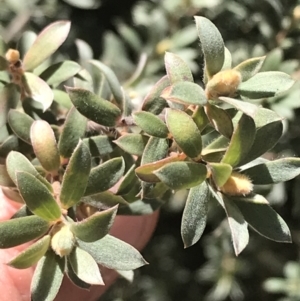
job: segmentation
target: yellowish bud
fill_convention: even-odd
[[[250,180],[246,175],[238,173],[239,172],[233,172],[225,184],[221,187],[220,186],[220,191],[227,195],[236,196],[246,195],[253,191],[253,185]]]
[[[9,63],[14,64],[19,61],[20,57],[20,54],[18,50],[12,49],[10,49],[6,52],[5,57]]]
[[[293,12],[293,16],[294,20],[295,20],[299,21],[300,19],[300,5],[298,5],[294,8]]]
[[[55,225],[52,231],[51,246],[54,252],[61,257],[65,256],[70,254],[74,247],[75,242],[75,238],[69,226],[62,223]]]
[[[208,82],[205,90],[207,98],[210,100],[217,100],[219,96],[233,97],[236,93],[238,87],[242,80],[241,73],[233,69],[229,69],[231,70],[225,70],[218,73],[213,76]]]

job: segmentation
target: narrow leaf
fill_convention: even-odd
[[[46,82],[44,81],[39,77],[34,74],[29,72],[25,72],[22,78],[22,84],[23,84],[25,88],[26,96],[31,98],[42,106],[43,112],[45,112],[51,105],[53,101],[54,97],[53,92]]]
[[[157,116],[149,112],[141,111],[133,113],[133,118],[136,124],[146,133],[152,136],[158,137],[161,138],[166,138],[168,134],[168,129],[164,122]]]
[[[156,115],[160,114],[165,107],[167,107],[167,102],[161,97],[160,96],[163,90],[170,85],[170,80],[169,82],[168,76],[164,76],[155,84],[149,92],[144,99],[142,109],[143,111],[147,111],[152,113]]]
[[[169,146],[167,140],[165,139],[160,138],[156,137],[151,137],[148,141],[148,142],[144,150],[143,155],[141,161],[141,165],[142,165],[154,162],[162,159],[166,157],[168,152]]]
[[[90,243],[84,242],[78,239],[78,246],[90,254],[96,261],[98,263],[106,267],[111,269],[124,270],[132,270],[141,267],[147,263],[138,251],[133,247],[119,239],[116,238],[110,235],[106,235],[105,237],[97,241]]]
[[[25,70],[32,70],[38,66],[58,49],[67,37],[70,29],[70,25],[71,25],[69,21],[58,21],[53,23],[48,26],[40,33],[35,41],[28,51],[25,55],[23,62],[23,66]]]
[[[53,64],[41,73],[39,77],[41,78],[48,83],[49,86],[57,85],[67,80],[75,75],[81,70],[81,66],[75,62],[69,60],[65,60],[65,61]]]
[[[258,57],[249,59],[241,63],[234,68],[236,70],[241,74],[243,82],[248,80],[256,74],[258,73],[262,66],[264,62],[266,57],[264,56],[260,57]]]
[[[78,203],[83,195],[86,188],[89,177],[91,166],[91,156],[88,147],[80,140],[72,155],[70,159],[64,175],[63,177],[60,195],[60,200],[63,208],[67,209]]]
[[[296,158],[290,157],[292,158],[284,158],[256,165],[250,168],[242,171],[252,180],[252,184],[261,184],[259,185],[278,183],[288,181],[296,177],[300,174],[300,158]]]
[[[67,260],[65,271],[66,274],[73,284],[82,289],[89,290],[91,286],[91,285],[83,281],[79,278],[78,277],[73,270],[73,269],[69,261]]]
[[[17,185],[20,193],[26,204],[31,211],[38,216],[48,221],[53,221],[58,220],[61,216],[61,210],[53,196],[46,186],[42,183],[35,177],[29,173],[25,172],[17,172]]]
[[[56,141],[54,133],[50,125],[46,121],[40,120],[36,120],[38,121],[34,121],[31,127],[30,134],[31,142],[36,156],[44,169],[50,172],[56,172],[60,165],[60,159],[59,155]]]
[[[52,251],[48,251],[42,258],[38,263],[33,276],[31,283],[31,301],[53,301],[55,298],[61,286],[64,274],[65,258],[61,258]]]
[[[30,128],[34,121],[30,116],[17,110],[11,109],[8,114],[8,122],[10,126],[13,131],[18,137],[19,138],[28,143],[31,144],[30,135]]]
[[[94,121],[102,125],[107,126],[114,126],[121,114],[121,112],[119,108],[110,102],[99,97],[95,94],[87,90],[76,88],[66,87],[68,93],[74,105],[81,114]]]
[[[74,272],[78,277],[78,278],[87,283],[89,283],[93,285],[104,285],[103,279],[102,279],[99,268],[97,264],[91,255],[87,252],[79,248],[75,248],[70,255],[68,259],[69,260],[71,265]]]
[[[197,242],[201,237],[206,226],[207,215],[208,211],[209,190],[206,181],[197,186],[190,189],[186,202],[182,217],[181,226],[181,234],[184,244],[185,248],[191,246]]]
[[[185,189],[191,188],[200,184],[206,179],[207,174],[207,170],[205,165],[199,163],[187,162],[173,162],[165,165],[154,172],[155,175],[164,183],[172,189],[176,190]]]
[[[21,217],[13,219],[6,221],[0,222],[0,248],[9,248],[17,246],[24,243],[28,242],[41,236],[47,232],[50,226],[49,222],[35,215],[30,216]]]
[[[46,235],[40,239],[23,251],[21,253],[8,263],[8,265],[18,269],[25,269],[30,267],[37,263],[45,254],[47,251],[50,244],[51,235]]]
[[[228,220],[229,225],[231,232],[233,244],[236,256],[237,255],[239,255],[247,245],[249,241],[249,238],[248,225],[239,209],[230,199],[226,198],[224,198],[224,207]]]
[[[252,146],[247,155],[240,163],[239,165],[243,165],[259,157],[274,147],[282,135],[283,127],[282,121],[275,121],[257,129],[254,141],[253,142]]]
[[[97,136],[86,138],[84,138],[83,141],[89,148],[91,155],[95,157],[98,157],[109,154],[114,150],[113,138],[106,136],[108,135],[99,135]]]
[[[225,59],[224,50],[224,43],[222,37],[220,33],[214,24],[209,20],[207,18],[196,16],[195,19],[197,29],[205,61],[205,67],[209,76],[210,77],[220,71],[224,63],[224,57]]]
[[[230,139],[233,132],[233,126],[232,121],[229,114],[225,110],[213,105],[207,104],[204,108],[207,116],[212,126],[221,134],[226,137]]]
[[[272,97],[291,88],[295,81],[288,75],[282,72],[274,71],[268,72],[261,72],[252,77],[248,80],[240,84],[238,90],[241,95],[253,99],[257,99],[267,97]]]
[[[72,107],[68,113],[59,139],[58,147],[60,156],[64,158],[70,158],[74,150],[78,143],[79,139],[83,138],[86,130],[87,123],[87,119],[77,111],[75,107]]]
[[[164,58],[166,71],[168,76],[168,78],[171,84],[182,81],[186,81],[193,82],[193,77],[190,69],[186,63],[180,57],[175,54],[168,52],[166,52]]]
[[[182,111],[173,109],[166,109],[166,123],[178,146],[182,149],[185,154],[192,158],[194,158],[200,155],[202,148],[202,139],[201,134],[197,126],[193,120],[189,115]]]
[[[124,134],[116,140],[114,140],[115,145],[116,144],[122,149],[126,152],[132,155],[141,156],[143,155],[143,152],[148,141],[148,137],[145,136],[140,134],[131,133],[127,133],[125,134]]]
[[[15,109],[20,99],[20,94],[16,85],[14,84],[7,84],[1,89],[0,94],[0,127],[4,126],[6,124],[8,116],[7,116],[10,109]]]
[[[251,148],[252,145],[255,138],[256,131],[255,124],[252,118],[244,114],[243,114],[236,128],[233,133],[230,143],[224,156],[221,163],[226,163],[232,166],[237,166],[241,162],[243,158],[245,158]]]
[[[159,182],[160,180],[153,172],[158,169],[169,163],[178,161],[182,161],[186,159],[186,155],[184,154],[176,154],[176,155],[169,157],[150,163],[139,166],[135,171],[137,176],[142,180],[146,182]]]
[[[166,100],[176,102],[187,105],[197,105],[202,106],[206,104],[207,102],[206,96],[204,91],[199,85],[192,82],[189,82],[185,81],[183,82],[176,82],[172,85],[166,88],[162,91],[161,97],[165,98]]]
[[[246,202],[242,198],[238,201],[236,203],[243,215],[245,219],[253,229],[266,238],[279,242],[291,243],[291,235],[288,227],[283,219],[267,204]]]
[[[111,69],[101,62],[96,60],[90,60],[89,62],[96,67],[104,74],[106,79],[108,83],[112,93],[116,101],[119,105],[122,105],[123,103],[123,93],[121,87],[121,85],[115,74]]]
[[[118,207],[116,206],[105,211],[97,212],[84,220],[80,222],[74,223],[71,224],[71,230],[75,235],[77,237],[83,241],[88,242],[92,242],[98,240],[102,238],[107,234],[110,229],[112,225],[117,212]]]
[[[120,179],[123,175],[125,170],[125,163],[123,157],[117,157],[119,158],[114,158],[103,163],[96,167],[92,168],[89,176],[88,181],[84,195],[86,196],[94,194],[105,191],[114,186]]]

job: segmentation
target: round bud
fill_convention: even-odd
[[[61,257],[65,256],[70,254],[74,247],[75,242],[75,238],[74,235],[70,229],[68,225],[61,223],[55,225],[52,231],[51,246],[54,252]]]
[[[10,63],[14,64],[18,62],[20,58],[20,54],[18,50],[12,49],[10,49],[6,52],[5,57],[9,63]]]
[[[233,196],[242,196],[249,194],[253,189],[253,185],[250,180],[246,175],[238,173],[239,172],[233,172],[225,184],[221,187],[220,186],[220,191],[224,193],[225,194]]]
[[[205,90],[207,98],[210,100],[217,100],[219,96],[224,96],[231,97],[235,96],[237,89],[242,80],[241,73],[233,69],[229,69],[231,70],[225,70],[218,73],[213,76],[208,82]]]

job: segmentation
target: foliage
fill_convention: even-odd
[[[129,44],[135,55],[144,52],[135,73],[128,80],[128,74],[134,71],[127,55],[113,55],[131,68],[120,69],[120,75],[102,62],[95,59],[89,46],[77,39],[79,63],[69,60],[61,53],[61,62],[53,55],[66,39],[70,29],[70,22],[58,21],[47,26],[35,39],[23,38],[22,51],[7,48],[3,41],[0,60],[1,76],[1,108],[0,183],[6,195],[24,205],[11,220],[0,223],[0,244],[3,249],[34,240],[33,244],[11,261],[10,265],[17,268],[25,268],[38,263],[32,283],[32,300],[53,300],[58,292],[64,272],[77,285],[86,289],[92,284],[104,285],[97,263],[112,269],[130,271],[147,263],[136,249],[108,234],[116,214],[150,214],[178,194],[185,195],[181,226],[181,237],[186,248],[198,242],[204,232],[210,215],[222,208],[228,223],[221,223],[220,230],[227,234],[221,239],[227,246],[223,254],[218,247],[207,262],[222,272],[206,277],[203,269],[198,279],[212,281],[215,285],[206,300],[222,300],[229,296],[242,295],[238,279],[239,269],[230,270],[241,261],[234,257],[228,247],[230,233],[235,255],[240,254],[249,243],[248,225],[265,238],[280,242],[291,242],[290,230],[284,220],[270,205],[262,188],[288,181],[300,175],[300,159],[290,155],[274,160],[267,157],[283,134],[283,118],[273,111],[280,112],[283,106],[298,93],[294,79],[283,71],[282,64],[277,68],[270,67],[274,53],[238,61],[225,45],[221,34],[213,23],[204,17],[195,16],[196,27],[187,26],[166,38],[170,13],[181,11],[179,2],[163,1],[156,7],[142,2],[134,13],[136,24],[149,31],[149,40],[144,44],[137,32],[120,21],[118,24],[119,33]],[[114,48],[111,43],[120,43],[119,38],[114,37],[106,43],[102,60],[108,63],[108,51]],[[152,36],[153,27],[164,25],[161,36]],[[142,94],[152,80],[156,81],[146,96]],[[161,61],[163,57],[166,75],[161,75]],[[200,49],[193,48],[198,34]],[[295,69],[286,63],[287,70],[292,73]],[[292,100],[289,109],[293,110],[296,106]],[[132,92],[139,93],[137,102]],[[184,17],[175,14],[178,22]],[[46,276],[44,266],[51,270]],[[201,7],[196,0],[193,7]],[[294,117],[287,110],[285,116]],[[266,103],[267,109],[258,105]],[[224,269],[229,260],[229,270]]]

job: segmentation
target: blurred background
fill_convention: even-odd
[[[67,19],[72,21],[71,34],[56,56],[54,60],[73,59],[85,66],[88,59],[99,59],[113,69],[132,100],[139,104],[154,83],[165,74],[163,61],[164,51],[171,51],[182,57],[191,67],[196,82],[200,83],[202,78],[201,54],[193,17],[199,15],[207,17],[218,27],[233,58],[233,66],[248,58],[267,55],[263,70],[280,70],[292,75],[296,80],[300,78],[300,1],[292,0],[142,0],[0,0],[0,35],[5,43],[22,50],[33,36],[47,25],[56,20]],[[208,225],[199,243],[188,249],[184,249],[180,234],[180,227],[184,193],[178,193],[162,208],[159,223],[153,238],[143,252],[144,257],[151,264],[136,271],[133,284],[121,279],[105,293],[100,301],[219,301],[223,300],[242,301],[264,300],[293,301],[300,300],[300,177],[289,182],[272,186],[256,187],[270,202],[275,209],[286,221],[292,232],[294,244],[280,244],[267,240],[252,231],[249,245],[238,258],[234,255],[229,230],[222,210],[210,212]],[[279,143],[269,156],[275,158],[287,155],[300,157],[300,85],[298,81],[290,91],[278,97],[257,100],[256,103],[272,109],[284,118],[285,132]]]

